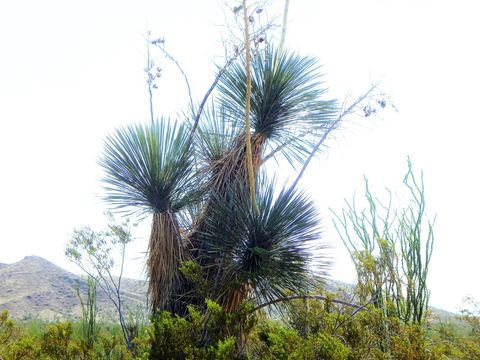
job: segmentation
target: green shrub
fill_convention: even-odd
[[[411,360],[462,359],[468,360],[480,358],[480,340],[477,325],[478,318],[475,312],[464,314],[450,323],[438,322],[422,325],[405,323],[397,317],[387,317],[382,310],[370,305],[357,313],[352,309],[339,307],[330,301],[298,300],[288,303],[286,310],[277,314],[278,321],[270,319],[262,312],[254,320],[249,313],[250,305],[246,303],[240,313],[228,313],[215,303],[209,301],[203,313],[191,308],[187,317],[175,316],[167,312],[161,312],[152,318],[150,325],[134,339],[135,351],[130,351],[125,344],[119,324],[102,323],[94,344],[90,347],[83,337],[81,321],[49,323],[33,320],[19,322],[9,319],[7,313],[3,312],[0,317],[0,355],[3,360],[59,360],[63,359],[82,360],[108,359],[113,360],[179,359],[200,360],[234,359],[337,360],[361,360],[388,359]]]
[[[292,357],[296,350],[302,346],[302,338],[295,330],[287,328],[275,322],[268,322],[260,325],[260,330],[257,336],[260,341],[257,348],[256,355],[266,360],[281,359],[294,359],[300,357]]]
[[[232,325],[241,315],[238,313],[227,313],[216,303],[209,301],[207,304],[207,313],[204,315],[190,307],[188,317],[175,316],[168,312],[158,312],[151,320],[151,325],[149,334],[151,346],[150,355],[150,359],[197,359],[201,360],[234,359],[238,351],[237,346],[237,340],[235,336],[225,335],[225,329],[235,329]],[[238,329],[245,329],[245,323],[238,322]]]
[[[315,336],[310,337],[306,342],[304,347],[300,349],[300,353],[304,352],[304,358],[307,359],[342,360],[347,360],[351,354],[351,350],[338,338],[332,336],[332,335],[324,333],[320,333]]]
[[[173,316],[167,312],[158,312],[152,319],[152,327],[150,333],[152,347],[151,347],[150,358],[155,359],[182,359],[186,358],[186,349],[192,346],[195,342],[194,335],[192,332],[192,324],[185,319],[177,316]]]
[[[9,313],[6,309],[0,313],[0,345],[3,345],[8,343],[13,333],[14,327],[13,321],[9,318]]]
[[[7,359],[17,360],[22,359],[28,360],[29,359],[36,359],[40,358],[41,350],[38,343],[34,339],[30,338],[22,338],[17,341],[9,345],[5,350],[2,354]]]
[[[78,344],[72,342],[72,334],[73,332],[72,323],[67,321],[68,322],[60,322],[49,325],[48,326],[42,340],[41,344],[42,352],[50,356],[55,359],[70,359],[72,356],[81,354]]]

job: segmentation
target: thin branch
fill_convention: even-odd
[[[279,48],[279,53],[282,53],[284,46],[286,36],[287,20],[288,16],[289,0],[285,0],[285,4],[283,14],[283,20],[282,25],[281,38]]]
[[[164,55],[165,57],[174,63],[182,75],[183,77],[188,91],[190,107],[192,114],[194,114],[194,108],[192,95],[191,88],[188,78],[188,77],[183,69],[179,63],[178,60],[173,57],[165,48],[163,39],[152,40],[151,44],[156,45]]]
[[[100,267],[97,263],[101,263],[101,261],[98,257],[94,255],[88,254],[91,263],[94,267],[99,277],[94,276],[91,272],[78,261],[74,261],[84,272],[96,282],[105,293],[112,302],[119,316],[119,320],[121,325],[123,336],[128,348],[131,349],[133,345],[132,344],[128,335],[127,329],[123,312],[122,308],[123,306],[121,298],[120,290],[117,286],[115,281],[114,281],[110,271],[108,269],[104,269],[109,277],[110,281],[106,279]],[[94,260],[92,259],[92,255],[96,259]]]
[[[191,130],[187,144],[187,150],[189,149],[193,141],[194,136],[201,116],[208,99],[220,80],[227,70],[231,65],[245,49],[245,45],[243,44],[235,46],[235,50],[232,56],[229,57],[225,63],[220,69],[214,80],[209,88],[205,94],[199,106],[195,116],[193,126]],[[268,24],[258,33],[264,33],[273,27],[273,24]]]
[[[305,131],[296,136],[294,137],[296,138],[291,138],[279,145],[274,149],[267,155],[262,158],[261,164],[263,164],[271,158],[273,157],[279,152],[289,145],[294,141],[304,137],[307,135],[311,134],[311,131]]]
[[[126,244],[124,243],[122,243],[121,261],[120,272],[118,277],[118,281],[117,286],[118,292],[120,292],[121,280],[123,275],[125,258],[125,252]]]
[[[345,110],[344,110],[325,132],[312,151],[307,159],[303,165],[301,170],[298,175],[291,187],[292,189],[296,187],[298,183],[303,176],[305,171],[312,159],[315,155],[320,147],[324,142],[330,133],[338,127],[344,117],[352,113],[359,104],[364,100],[378,87],[378,83],[375,83],[366,93],[361,96]]]
[[[151,77],[150,70],[152,66],[151,59],[150,48],[149,43],[147,38],[147,80],[149,96],[150,116],[151,123],[153,124],[154,120],[153,103],[153,96],[152,83],[153,81]]]
[[[334,332],[339,328],[345,324],[349,321],[360,311],[364,310],[368,305],[372,303],[372,300],[368,301],[368,302],[354,310],[350,315],[351,316],[343,321],[338,322],[334,329]]]
[[[74,260],[73,261],[76,265],[80,267],[80,269],[84,271],[90,278],[94,279],[100,287],[107,295],[112,300],[108,294],[108,292],[107,290],[98,279],[98,278],[93,275],[89,270],[78,262]]]
[[[194,135],[198,126],[199,121],[202,114],[207,101],[213,91],[221,78],[229,67],[238,56],[240,52],[239,49],[233,56],[228,59],[224,65],[220,70],[209,88],[205,94],[200,104],[195,116],[193,126],[191,131],[189,137],[187,144],[187,149],[189,149],[192,143]]]
[[[355,304],[345,301],[337,299],[331,299],[324,296],[318,295],[294,295],[269,301],[265,303],[258,305],[250,312],[253,313],[265,307],[279,303],[299,299],[313,299],[325,301],[330,301],[333,303],[339,304],[350,307],[355,308],[354,314],[364,309],[369,303],[362,305]]]

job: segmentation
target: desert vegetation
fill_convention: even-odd
[[[152,106],[157,73],[150,56],[150,48],[159,50],[178,66],[189,88],[188,78],[160,39],[148,41],[147,83],[150,97],[150,120],[119,128],[107,135],[99,163],[104,172],[103,196],[111,211],[124,217],[125,223],[112,222],[104,232],[96,232],[87,227],[75,230],[65,255],[84,270],[89,280],[86,296],[78,292],[83,314],[79,320],[49,322],[12,320],[5,311],[0,314],[0,357],[7,359],[392,359],[474,359],[480,357],[480,331],[478,305],[450,322],[436,318],[429,309],[428,270],[434,244],[434,220],[427,216],[423,173],[417,174],[409,158],[404,183],[408,200],[396,205],[389,196],[386,203],[373,194],[366,179],[365,208],[347,201],[344,209],[333,209],[332,216],[357,272],[356,285],[331,288],[325,285],[331,259],[325,256],[326,241],[322,238],[320,216],[306,189],[301,188],[301,178],[314,157],[320,153],[327,138],[353,114],[370,117],[391,105],[376,84],[352,102],[341,104],[328,96],[317,59],[284,48],[285,20],[279,47],[269,34],[270,25],[260,29],[251,26],[262,9],[243,0],[233,11],[242,28],[243,40],[227,58],[198,106],[190,98],[190,108],[175,120],[156,115]],[[146,313],[130,312],[121,296],[122,271],[114,277],[112,251],[120,251],[123,271],[125,248],[132,239],[128,220],[150,217],[151,227],[146,262],[148,293]],[[97,288],[105,292],[116,308],[116,319],[106,320],[97,318]],[[275,180],[276,164],[292,169],[294,180],[281,188]]]
[[[128,348],[118,323],[97,320],[92,332],[87,317],[82,320],[50,321],[10,319],[6,310],[0,314],[0,356],[4,359],[229,359],[237,358],[252,359],[477,359],[480,355],[480,335],[479,331],[480,307],[471,307],[456,318],[440,319],[430,312],[423,324],[407,323],[394,316],[388,316],[371,304],[361,310],[332,302],[339,295],[317,287],[314,292],[325,295],[326,299],[321,301],[307,298],[288,301],[276,314],[258,313],[252,316],[253,305],[245,303],[236,313],[227,312],[214,302],[208,301],[206,307],[209,312],[208,322],[202,313],[192,307],[187,315],[182,317],[165,311],[157,314],[148,324],[141,321],[136,322],[136,335],[132,340],[134,348]],[[237,354],[235,337],[224,332],[227,326],[233,335],[238,330],[248,335],[241,357]],[[208,344],[201,342],[206,330],[210,336]]]

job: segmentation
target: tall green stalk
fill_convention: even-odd
[[[255,178],[252,155],[251,134],[250,118],[251,84],[251,72],[250,74],[251,66],[250,39],[249,30],[249,21],[246,0],[243,0],[244,28],[245,56],[246,62],[245,61],[246,81],[245,118],[246,137],[245,135],[246,156],[248,179],[251,202],[253,207],[256,208],[255,187]]]
[[[87,297],[86,302],[84,302],[80,293],[80,286],[76,289],[78,298],[79,298],[82,310],[82,332],[83,338],[89,348],[92,348],[95,342],[98,331],[97,318],[97,298],[96,283],[94,279],[89,276],[87,279]]]
[[[411,320],[416,323],[420,323],[423,321],[428,304],[430,293],[426,285],[429,265],[433,249],[434,237],[433,227],[435,221],[431,222],[427,220],[425,225],[425,202],[423,172],[418,183],[412,171],[412,165],[410,159],[408,159],[408,170],[403,182],[412,195],[410,205],[399,214],[399,226],[397,234],[400,243],[403,260],[402,266],[406,281],[406,299],[403,317]]]
[[[406,323],[421,324],[424,320],[428,306],[429,292],[427,285],[427,275],[433,248],[434,236],[433,230],[434,222],[429,221],[425,212],[425,192],[422,172],[419,183],[415,177],[410,159],[408,159],[408,170],[403,182],[410,196],[410,200],[404,207],[397,209],[392,208],[392,197],[390,192],[387,206],[371,193],[367,179],[365,179],[365,196],[368,206],[361,211],[356,208],[355,200],[351,203],[347,202],[340,215],[334,212],[334,224],[350,254],[357,272],[359,296],[365,301],[371,301],[374,306],[382,310],[386,316],[396,316]]]
[[[282,27],[281,36],[279,47],[279,51],[281,52],[283,51],[285,42],[287,25],[288,14],[289,4],[289,0],[285,0],[283,15]]]

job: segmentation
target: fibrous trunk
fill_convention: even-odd
[[[212,173],[209,184],[211,195],[205,204],[201,215],[198,219],[193,233],[190,238],[198,262],[205,270],[208,283],[213,284],[212,293],[208,295],[213,299],[218,299],[217,287],[221,286],[223,273],[222,263],[228,263],[228,258],[229,254],[221,254],[220,258],[213,259],[209,254],[209,249],[205,247],[202,242],[202,238],[207,231],[205,220],[212,216],[212,210],[215,205],[215,199],[222,198],[226,200],[228,196],[236,196],[230,192],[237,186],[244,187],[249,187],[248,176],[245,137],[240,135],[231,150],[223,157],[211,166]],[[230,290],[222,294],[219,302],[226,310],[231,311],[237,310],[240,303],[248,297],[249,292],[244,287],[237,290]],[[252,135],[252,161],[254,174],[257,174],[262,162],[262,157],[265,145],[265,137],[258,133]],[[203,300],[199,299],[199,306]]]
[[[175,313],[179,312],[180,305],[177,300],[179,287],[182,281],[182,276],[179,269],[183,261],[188,260],[188,255],[183,244],[179,226],[177,221],[172,213],[167,211],[160,213],[155,213],[153,216],[152,226],[149,243],[148,261],[147,264],[149,280],[149,291],[150,303],[153,311],[163,310],[167,310]]]

